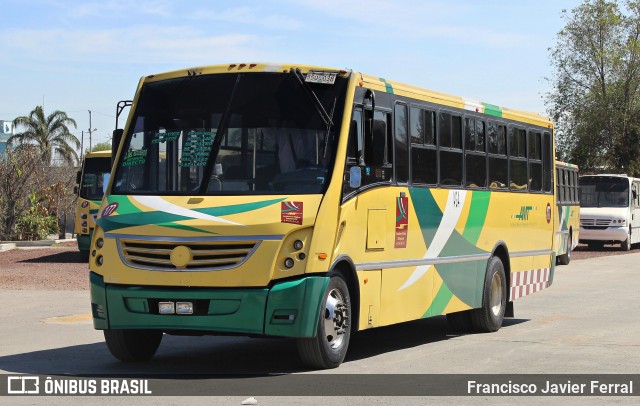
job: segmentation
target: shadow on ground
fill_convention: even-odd
[[[72,250],[74,251],[69,250],[53,254],[24,260],[19,262],[24,263],[87,263],[82,258],[79,251]]]
[[[283,374],[307,371],[299,360],[294,339],[211,336],[187,337],[165,335],[157,354],[148,362],[124,363],[113,358],[103,342],[36,351],[0,357],[0,369],[13,373],[48,375],[93,376],[119,376],[162,377],[190,375],[199,376],[238,374],[242,375]],[[459,336],[449,333],[445,316],[431,318],[365,331],[353,334],[345,363],[368,358],[394,351],[421,346],[452,339]],[[504,329],[528,321],[523,319],[505,319]]]

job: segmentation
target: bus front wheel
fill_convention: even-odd
[[[631,249],[631,231],[630,229],[627,235],[627,239],[623,242],[621,244],[621,250],[624,251],[630,251]]]
[[[474,309],[471,314],[472,322],[475,328],[480,332],[493,332],[498,330],[502,325],[506,308],[506,280],[504,266],[500,258],[494,256],[489,260],[483,288],[482,307],[478,309]]]
[[[343,278],[335,274],[330,280],[325,291],[322,303],[316,336],[309,338],[298,338],[296,342],[299,355],[303,363],[308,367],[324,369],[337,368],[345,358],[350,338],[351,328],[351,303],[348,288]]]
[[[104,335],[107,346],[112,355],[119,360],[127,362],[136,361],[145,361],[150,359],[156,352],[162,339],[163,332],[159,330],[104,330]]]

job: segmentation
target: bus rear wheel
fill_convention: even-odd
[[[557,261],[559,265],[568,265],[570,262],[571,258],[572,238],[571,234],[570,234],[566,237],[567,239],[565,243],[566,250],[565,254],[559,256]]]
[[[471,312],[471,320],[476,330],[480,332],[493,332],[498,330],[502,325],[506,308],[506,280],[504,266],[500,258],[494,256],[488,261],[483,290],[482,307]]]
[[[162,339],[163,332],[159,330],[104,330],[104,335],[107,346],[112,355],[119,360],[127,362],[138,361],[145,361],[150,359],[156,352]]]
[[[327,369],[338,367],[345,358],[349,343],[351,331],[351,305],[349,292],[346,283],[340,275],[334,275],[330,280],[324,294],[318,323],[316,336],[311,338],[298,338],[296,342],[299,355],[302,361],[306,366],[314,368]]]

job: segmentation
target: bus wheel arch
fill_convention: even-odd
[[[506,292],[507,296],[507,303],[511,300],[510,296],[511,276],[510,258],[508,249],[503,241],[498,242],[492,252],[490,259],[493,257],[497,257],[501,260],[504,267],[505,279],[507,290]]]

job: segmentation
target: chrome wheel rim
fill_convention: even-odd
[[[339,289],[332,289],[328,294],[325,307],[323,314],[323,318],[325,337],[330,348],[335,350],[340,348],[343,345],[345,333],[347,332],[349,315],[348,314],[349,310],[343,294]]]
[[[491,285],[490,308],[494,316],[499,316],[501,312],[502,308],[503,287],[502,280],[499,273],[497,272],[493,274]]]

